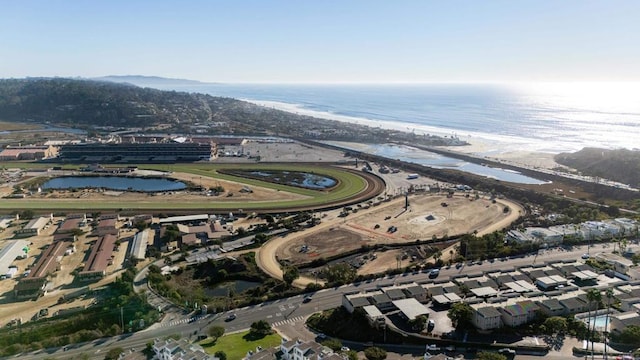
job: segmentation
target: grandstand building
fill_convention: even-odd
[[[57,156],[58,148],[54,146],[45,146],[30,145],[26,146],[7,146],[4,150],[0,151],[0,160],[4,161],[23,160],[39,160],[47,158],[51,158]]]
[[[102,144],[103,143],[88,144],[63,145],[60,152],[60,157],[61,161],[78,162],[158,162],[162,163],[171,162],[181,162],[208,161],[214,159],[217,155],[217,145],[212,142],[207,143],[136,143]]]

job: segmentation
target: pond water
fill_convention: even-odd
[[[337,181],[332,178],[312,173],[296,172],[284,171],[280,172],[258,171],[254,171],[249,174],[256,176],[268,178],[272,181],[283,184],[313,189],[327,189],[336,185]]]
[[[207,296],[215,296],[219,297],[224,296],[224,297],[228,296],[229,290],[232,290],[236,293],[240,293],[249,289],[257,287],[262,284],[258,282],[247,281],[241,280],[236,281],[223,283],[212,289],[206,288],[204,291]]]
[[[169,179],[155,178],[129,177],[109,176],[71,176],[67,177],[60,177],[54,178],[46,182],[42,186],[43,189],[71,189],[100,188],[114,190],[150,192],[181,190],[186,188],[186,184],[182,182]]]

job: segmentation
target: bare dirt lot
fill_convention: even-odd
[[[433,194],[409,196],[410,207],[404,210],[404,198],[400,198],[387,203],[336,220],[334,226],[291,239],[277,249],[276,256],[280,259],[287,259],[294,264],[307,263],[321,257],[329,257],[333,255],[360,248],[364,245],[410,243],[419,240],[430,240],[435,236],[439,238],[486,230],[495,226],[503,227],[511,223],[503,221],[517,218],[521,210],[517,205],[504,203],[502,200],[494,202],[488,199],[471,199],[461,195],[449,198],[445,195]],[[505,206],[509,207],[505,213]],[[395,257],[392,264],[395,266]]]

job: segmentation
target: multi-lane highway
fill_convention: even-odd
[[[408,273],[389,277],[317,291],[310,302],[304,303],[301,295],[233,310],[229,312],[203,316],[182,313],[172,310],[167,314],[161,323],[155,324],[143,331],[123,336],[101,339],[87,343],[67,346],[67,351],[61,348],[45,350],[22,355],[33,359],[56,358],[70,358],[84,353],[92,359],[102,359],[109,348],[120,347],[126,350],[133,348],[140,350],[155,338],[162,338],[174,334],[195,340],[198,334],[206,334],[207,328],[212,325],[223,325],[227,332],[248,329],[253,321],[266,320],[272,324],[281,324],[285,322],[299,321],[312,313],[340,306],[343,292],[364,291],[387,285],[411,282],[424,282],[430,280],[427,273]],[[560,250],[556,249],[546,250],[538,255],[531,255],[502,261],[486,262],[479,265],[443,268],[437,280],[443,280],[456,275],[501,270],[560,260],[580,259],[582,254],[587,252],[587,246],[579,246],[569,250]],[[613,248],[605,244],[590,248],[590,254],[605,251],[609,251]],[[224,321],[230,313],[236,313],[236,318],[231,321]]]

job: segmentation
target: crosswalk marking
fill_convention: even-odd
[[[187,318],[176,320],[171,321],[166,323],[162,323],[161,326],[164,327],[173,326],[186,323],[199,321],[200,320],[207,316],[205,315],[200,315],[189,318]]]
[[[276,327],[287,324],[299,322],[304,320],[304,316],[298,316],[293,318],[292,318],[275,322],[273,323],[272,324],[273,327]]]

